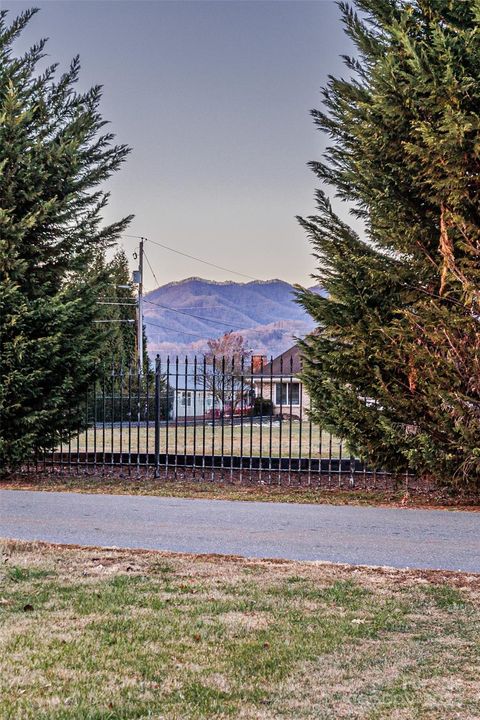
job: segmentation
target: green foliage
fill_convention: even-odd
[[[361,236],[337,217],[323,191],[317,193],[318,215],[300,220],[311,239],[319,265],[317,279],[328,292],[327,299],[299,288],[299,300],[318,323],[318,331],[303,342],[304,376],[313,400],[313,415],[336,433],[346,437],[352,450],[372,463],[403,472],[408,466],[419,473],[433,474],[447,482],[469,482],[480,478],[480,215],[480,134],[480,76],[479,3],[473,0],[457,3],[447,0],[402,2],[398,0],[357,0],[361,18],[347,4],[339,3],[347,32],[357,47],[359,58],[345,58],[351,79],[331,78],[324,92],[324,111],[312,112],[316,126],[334,139],[322,162],[310,163],[320,182],[334,187],[338,198],[352,204],[352,212],[365,226]]]
[[[8,26],[6,10],[0,12],[0,235],[1,274],[0,323],[2,342],[0,381],[0,463],[2,467],[12,467],[33,455],[36,449],[56,447],[62,433],[66,435],[81,421],[76,408],[93,376],[104,345],[108,325],[94,324],[100,313],[98,299],[108,288],[110,280],[108,268],[102,267],[104,252],[125,228],[130,218],[102,227],[102,214],[109,197],[99,187],[121,165],[130,150],[125,145],[112,145],[114,135],[102,131],[105,124],[98,110],[102,90],[98,85],[84,94],[74,90],[79,74],[79,61],[76,57],[67,71],[56,80],[56,64],[36,75],[36,66],[44,57],[44,39],[19,58],[12,54],[12,44],[37,11],[31,10],[22,13]]]
[[[136,421],[138,417],[142,422],[155,420],[155,371],[146,365],[143,374],[139,374],[137,365],[132,363],[110,368],[104,367],[100,377],[96,384],[90,391],[88,404],[85,408],[85,419],[88,426],[113,423]],[[170,417],[174,398],[174,388],[167,386],[166,375],[158,371],[160,420],[164,421]]]
[[[257,396],[254,400],[253,413],[251,413],[255,416],[269,416],[273,415],[274,407],[272,400],[265,398]]]
[[[110,262],[106,262],[103,256],[94,271],[95,275],[106,273],[110,279],[101,298],[101,319],[112,321],[104,325],[109,329],[104,334],[102,355],[110,361],[113,357],[117,363],[124,366],[134,364],[136,355],[136,334],[135,323],[119,322],[127,320],[136,320],[136,294],[133,286],[130,281],[130,274],[127,257],[123,250],[118,250]]]

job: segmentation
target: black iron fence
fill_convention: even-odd
[[[242,479],[246,475],[269,483],[297,477],[308,483],[320,482],[351,486],[396,482],[388,472],[369,468],[347,452],[344,442],[313,422],[309,414],[310,400],[307,391],[298,375],[293,359],[267,362],[265,358],[156,358],[154,367],[141,374],[134,368],[112,367],[104,371],[88,391],[74,417],[80,418],[77,427],[64,432],[53,452],[45,452],[38,462],[48,465],[96,471],[120,467],[138,471],[151,470],[158,476],[162,473],[175,476],[186,471],[202,477],[225,476]]]

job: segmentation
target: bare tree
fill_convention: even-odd
[[[212,392],[216,406],[232,413],[242,404],[242,397],[244,403],[248,405],[248,399],[251,389],[251,351],[246,346],[242,335],[231,331],[218,338],[208,341],[208,351],[205,356],[206,360],[206,375],[205,380],[206,388]]]

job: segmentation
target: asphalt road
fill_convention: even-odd
[[[472,512],[414,510],[276,503],[243,502],[116,495],[81,494],[64,492],[4,491],[0,492],[0,537],[71,544],[156,549],[180,552],[233,554],[251,557],[280,558],[416,568],[432,568],[480,572],[480,514]]]

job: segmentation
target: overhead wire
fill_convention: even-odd
[[[205,310],[210,311],[208,310],[214,309],[221,308],[225,310],[228,307],[224,304],[213,304],[215,305],[193,306],[182,306],[182,310]],[[152,290],[149,294],[151,294]],[[145,302],[145,298],[144,296],[144,300]]]
[[[167,330],[173,332],[185,334],[198,337],[205,339],[205,335],[203,334],[186,331],[168,327],[163,325],[158,324],[149,320],[148,318],[144,316],[144,323],[159,328],[163,330]]]
[[[190,317],[209,323],[214,324],[221,325],[227,327],[231,329],[235,329],[239,330],[244,328],[237,327],[232,327],[231,323],[227,323],[222,321],[217,320],[213,320],[205,317],[196,315],[185,311],[160,304],[144,298],[144,302],[148,303],[166,310],[174,312]]]
[[[151,240],[143,236],[124,234],[125,237],[140,239],[152,243],[170,251],[224,271],[228,272],[248,278],[252,280],[257,280],[256,278],[209,262],[170,247],[159,242]],[[231,330],[240,330],[240,327],[232,327],[231,323],[212,319],[191,313],[155,302],[144,297],[143,301],[151,305],[159,307],[165,310],[187,316],[211,324],[227,327]],[[165,330],[169,330],[173,332],[179,332],[193,336],[204,337],[202,334],[178,330],[164,326],[157,325],[149,320],[145,320],[150,324]],[[144,249],[143,253],[149,268],[157,285],[161,286],[148,257]],[[219,304],[212,307],[224,307]]]
[[[156,283],[157,289],[160,285],[160,284],[155,273],[151,264],[148,257],[144,249],[143,253],[154,279]]]
[[[259,279],[244,273],[230,269],[202,259],[166,245],[157,241],[145,237],[133,235],[124,234],[125,237],[140,239],[142,239],[169,251],[210,266],[223,271],[255,281],[259,281]]]
[[[199,306],[186,306],[182,307],[182,310],[198,309],[202,310],[203,309],[207,310],[220,308],[225,309],[225,305],[219,304],[213,304],[215,305]],[[154,279],[157,284],[157,287],[160,287],[160,284],[147,255],[144,249],[144,256],[151,271]],[[143,301],[148,301],[145,297]],[[172,307],[168,309],[173,309]]]

